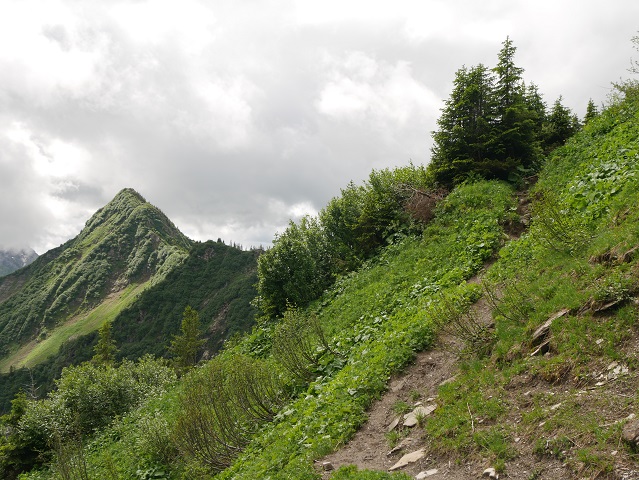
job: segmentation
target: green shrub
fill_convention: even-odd
[[[175,427],[175,436],[180,451],[190,460],[201,464],[213,471],[219,471],[229,466],[249,442],[259,426],[273,418],[286,399],[283,386],[277,373],[267,362],[236,354],[216,357],[206,365],[193,372],[187,377],[180,400],[181,413],[177,419]]]

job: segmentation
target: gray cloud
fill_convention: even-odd
[[[603,4],[593,1],[516,3],[504,1],[479,2],[411,1],[386,2],[288,1],[256,2],[153,1],[83,2],[11,1],[0,23],[0,233],[0,245],[33,246],[40,253],[76,235],[93,212],[126,186],[134,188],[165,212],[187,235],[200,240],[221,238],[245,245],[268,245],[289,219],[318,211],[350,181],[363,181],[373,169],[428,161],[432,130],[457,68],[465,64],[494,65],[502,41],[509,34],[518,48],[517,63],[526,69],[525,78],[536,83],[550,105],[561,94],[566,104],[582,116],[589,97],[601,104],[610,91],[610,83],[626,75],[639,5],[629,0]]]

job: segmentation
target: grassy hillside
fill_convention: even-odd
[[[433,347],[440,333],[447,332],[459,346],[459,376],[438,388],[435,412],[418,423],[424,447],[431,458],[472,468],[472,479],[487,465],[514,478],[631,478],[639,472],[634,447],[621,439],[621,430],[638,403],[639,379],[636,374],[639,339],[639,213],[635,207],[639,192],[639,89],[629,84],[624,94],[546,161],[535,187],[528,193],[533,222],[519,239],[508,234],[520,231],[518,197],[510,185],[492,180],[461,184],[436,206],[434,218],[419,235],[394,236],[391,243],[353,272],[344,274],[317,300],[304,309],[291,308],[276,321],[262,320],[250,334],[228,344],[221,354],[157,394],[98,431],[80,438],[67,435],[74,425],[72,405],[63,405],[69,418],[52,427],[46,421],[63,391],[43,403],[28,403],[22,418],[15,407],[16,442],[30,440],[19,434],[27,419],[65,440],[41,460],[47,467],[24,476],[31,479],[58,478],[71,471],[81,478],[115,478],[318,479],[322,476],[313,462],[347,442],[366,419],[367,409],[384,393],[391,375],[400,373],[419,351]],[[345,468],[332,475],[336,479],[386,479],[398,475]],[[494,322],[476,325],[470,311],[480,297],[490,306]],[[550,318],[548,330],[538,344],[532,334]],[[560,476],[545,476],[551,463]],[[481,283],[467,281],[481,272]]]
[[[133,359],[149,353],[159,356],[165,355],[172,335],[178,333],[182,313],[188,304],[198,311],[201,323],[205,328],[203,334],[207,341],[205,348],[206,355],[210,356],[219,350],[224,341],[237,334],[251,330],[256,312],[250,301],[255,297],[256,267],[259,250],[243,251],[220,242],[208,241],[193,246],[184,262],[169,273],[164,280],[143,293],[131,306],[118,315],[113,324],[114,337],[120,349],[120,356]]]
[[[503,228],[512,222],[515,206],[511,189],[503,183],[482,182],[460,188],[451,194],[439,207],[437,218],[420,237],[409,236],[392,245],[358,271],[343,278],[307,312],[317,317],[332,349],[320,359],[314,379],[308,384],[293,377],[271,354],[271,344],[278,341],[278,327],[272,323],[263,324],[242,340],[225,350],[214,366],[226,361],[237,367],[246,356],[257,362],[266,362],[285,382],[287,404],[275,418],[272,427],[255,431],[244,453],[220,478],[260,478],[278,472],[285,478],[316,478],[311,459],[330,451],[348,438],[365,418],[366,409],[383,391],[388,377],[410,362],[414,352],[431,345],[434,333],[433,320],[441,315],[438,300],[446,298],[464,305],[478,296],[478,288],[464,284],[464,280],[472,276],[506,239]],[[105,453],[123,459],[114,466],[117,478],[132,478],[138,469],[172,470],[171,477],[183,472],[190,478],[206,474],[207,469],[194,458],[186,455],[183,462],[172,456],[158,463],[162,454],[154,449],[164,442],[172,443],[170,431],[191,417],[179,417],[189,403],[188,386],[183,396],[177,393],[183,388],[178,386],[177,391],[153,403],[152,411],[142,410],[134,414],[145,420],[116,427],[128,430],[107,451],[98,449],[90,461],[94,476],[108,475],[103,469]],[[145,431],[147,421],[154,422],[149,415],[165,426],[165,433],[147,452],[130,455],[125,452],[134,445],[151,441],[158,431]],[[166,454],[179,452],[168,445]],[[192,385],[202,385],[195,374]],[[155,417],[163,411],[168,417]]]
[[[7,411],[15,394],[26,386],[38,387],[41,395],[50,390],[63,367],[88,360],[93,356],[93,346],[96,341],[96,330],[106,321],[112,321],[112,334],[119,347],[118,358],[136,359],[150,353],[159,356],[167,356],[167,348],[173,335],[178,333],[183,310],[188,304],[198,310],[206,343],[203,355],[211,357],[231,336],[251,329],[256,313],[250,302],[255,297],[256,263],[259,251],[243,251],[220,242],[194,243],[180,263],[168,271],[144,281],[133,282],[109,294],[94,307],[58,323],[55,328],[47,330],[47,334],[27,342],[0,361],[0,371],[7,372],[0,376],[0,411]],[[97,218],[110,218],[112,214],[103,210],[97,213],[79,239],[89,243],[100,237],[96,230],[103,228]],[[45,256],[57,258],[59,252],[48,252]],[[40,267],[40,277],[47,275],[46,268]]]
[[[0,279],[0,357],[5,372],[11,365],[22,366],[16,359],[25,357],[24,346],[36,343],[60,343],[49,339],[58,329],[79,323],[87,328],[79,328],[79,334],[85,334],[97,327],[96,322],[85,321],[94,308],[101,306],[108,299],[110,314],[102,312],[101,318],[116,314],[129,304],[135,297],[125,295],[127,286],[135,284],[149,286],[184,260],[191,242],[159,211],[131,189],[125,189],[90,219],[78,237],[37,259],[34,263],[14,274]],[[54,351],[53,347],[45,346],[43,350]]]

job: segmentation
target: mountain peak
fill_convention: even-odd
[[[116,195],[113,199],[112,202],[120,201],[125,200],[129,201],[133,200],[137,202],[147,203],[145,198],[135,190],[132,188],[128,187],[121,190]]]

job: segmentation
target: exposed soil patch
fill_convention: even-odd
[[[410,401],[411,397],[419,393],[421,401],[436,397],[437,386],[454,375],[456,368],[455,356],[449,352],[441,350],[433,350],[419,353],[414,363],[399,376],[392,379],[387,392],[370,410],[368,420],[344,447],[322,460],[338,467],[344,465],[354,464],[363,469],[380,470],[389,470],[403,454],[423,448],[421,429],[416,425],[407,436],[400,441],[404,447],[389,455],[391,449],[387,436],[389,426],[398,415],[393,407],[400,402]],[[427,457],[401,470],[415,475],[421,471],[433,468],[433,464]],[[327,473],[324,478],[329,478]]]

